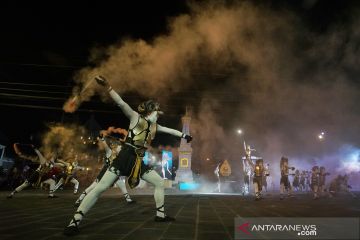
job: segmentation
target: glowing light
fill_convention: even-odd
[[[345,156],[341,161],[341,165],[340,169],[348,173],[355,172],[360,172],[360,149],[356,149],[346,155]]]
[[[206,158],[207,161],[211,160],[209,159],[211,158]]]
[[[182,190],[197,190],[195,189],[199,188],[200,185],[198,183],[186,182],[180,182],[179,185],[179,189]]]
[[[238,129],[237,132],[238,134],[242,134],[244,132],[240,129]]]
[[[325,137],[325,133],[326,132],[322,131],[318,134],[318,139],[321,140],[323,140]]]

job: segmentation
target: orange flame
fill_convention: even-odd
[[[128,131],[124,129],[120,128],[116,128],[112,126],[110,127],[106,130],[102,130],[101,133],[105,136],[106,136],[112,133],[118,133],[124,135],[124,137],[119,141],[125,141],[125,139],[128,133]]]
[[[65,112],[72,113],[76,111],[79,106],[79,101],[76,99],[78,99],[76,95],[75,97],[68,99],[65,103],[63,107],[63,109]]]
[[[15,152],[19,157],[30,160],[34,162],[36,162],[36,157],[28,155],[22,153],[19,147],[19,143],[14,143],[13,146]],[[30,144],[25,144],[28,145]]]

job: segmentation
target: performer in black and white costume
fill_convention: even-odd
[[[244,195],[248,195],[250,191],[250,181],[252,173],[251,167],[247,160],[246,156],[245,158],[242,159],[243,165],[244,183],[242,193]]]
[[[164,179],[159,176],[156,172],[145,165],[142,159],[145,154],[146,148],[150,145],[151,141],[155,136],[156,132],[164,132],[175,136],[185,138],[189,143],[192,139],[192,136],[184,134],[180,131],[164,127],[156,123],[160,112],[159,104],[151,100],[144,102],[138,106],[138,112],[134,111],[112,88],[104,77],[99,76],[95,78],[98,83],[108,90],[110,95],[130,121],[128,133],[126,141],[117,157],[114,159],[109,168],[96,186],[83,200],[69,224],[64,230],[64,235],[73,235],[78,233],[78,226],[83,217],[92,207],[103,192],[112,185],[113,182],[120,176],[128,176],[128,183],[131,188],[136,187],[139,183],[141,178],[155,186],[154,196],[156,205],[156,214],[155,221],[162,222],[174,221],[175,219],[165,214],[164,207]]]
[[[221,188],[220,173],[220,167],[221,163],[220,161],[217,165],[217,166],[214,171],[214,173],[216,176],[218,180],[217,182],[217,186],[216,191],[220,193],[221,192]]]
[[[325,192],[326,176],[329,175],[331,174],[327,172],[326,171],[326,170],[324,166],[322,166],[320,167],[319,178],[319,193],[320,197],[321,197],[325,196]]]
[[[112,144],[110,148],[106,142],[105,136],[102,134],[100,134],[99,141],[104,148],[105,150],[104,163],[103,167],[100,171],[94,182],[86,189],[85,189],[76,201],[75,204],[76,207],[79,207],[81,202],[87,194],[89,194],[95,187],[101,179],[110,165],[113,160],[121,150],[121,144]],[[120,189],[124,196],[127,203],[136,203],[131,198],[127,191],[124,179],[120,178],[116,181],[116,184]]]
[[[268,190],[268,185],[271,185],[269,184],[268,184],[270,176],[269,165],[270,164],[266,164],[264,167],[263,175],[262,184],[265,190],[266,193]]]
[[[76,174],[78,170],[85,170],[85,167],[79,166],[77,161],[76,160],[72,162],[71,163],[60,160],[58,160],[60,164],[62,164],[63,169],[64,167],[64,172],[62,176],[58,182],[57,182],[55,187],[54,192],[59,189],[62,185],[66,185],[69,181],[74,184],[74,194],[76,194],[78,190],[79,186],[79,182],[76,178]]]
[[[348,182],[349,180],[349,176],[350,175],[346,174],[344,175],[342,180],[343,180],[341,185],[340,186],[340,187],[342,190],[343,191],[350,194],[351,196],[355,198],[357,197],[356,194],[351,191],[352,187],[350,186]]]
[[[303,191],[301,192],[305,191],[305,183],[306,171],[303,170],[300,175],[299,187],[300,191]]]
[[[300,189],[300,171],[297,169],[295,172],[294,178],[293,181],[293,187],[295,191],[299,191]]]
[[[342,177],[343,176],[339,175],[331,181],[329,187],[329,197],[334,197],[340,190],[342,182]]]
[[[352,192],[349,190],[352,188],[348,183],[348,176],[347,174],[343,175],[345,176],[339,175],[334,179],[330,182],[329,189],[329,197],[333,197],[336,196],[337,193],[342,192],[349,193],[352,197],[356,198],[357,196]]]
[[[170,170],[169,171],[169,166],[168,159],[165,157],[163,157],[161,161],[161,168],[162,174],[164,179],[167,179],[165,172],[165,168],[166,170],[170,175],[171,176],[172,174]]]
[[[289,170],[295,170],[295,168],[293,167],[289,167],[288,164],[288,158],[284,157],[282,157],[280,163],[280,170],[281,174],[280,185],[280,200],[284,199],[285,190],[287,192],[288,196],[293,197],[292,191],[292,187],[289,180]]]
[[[255,163],[255,164],[247,158],[247,160],[252,167],[254,174],[253,178],[253,182],[255,194],[255,200],[259,200],[262,199],[262,195],[261,195],[263,183],[262,184],[264,174],[264,170],[263,159],[257,159]]]
[[[310,187],[311,181],[310,182],[311,175],[311,171],[305,171],[305,191],[307,191],[307,192],[311,190],[311,185]]]
[[[246,145],[245,140],[244,142],[245,158],[243,158],[243,166],[244,178],[243,195],[246,195],[250,193],[250,181],[251,177],[253,174],[252,168],[253,162],[251,156],[252,151],[255,151],[255,149],[251,149],[250,145]],[[250,163],[251,161],[251,165]]]
[[[37,155],[39,159],[40,164],[34,173],[30,175],[30,177],[26,180],[6,197],[9,198],[13,198],[14,195],[19,192],[31,185],[38,185],[42,182],[43,183],[49,184],[49,193],[48,198],[56,198],[56,196],[54,196],[55,184],[55,180],[50,176],[48,176],[48,172],[54,167],[55,167],[56,163],[54,162],[54,158],[49,161],[46,159],[38,149],[34,148],[34,150]]]
[[[313,192],[313,195],[314,193],[313,199],[318,199],[319,180],[319,167],[317,166],[313,166],[311,176],[311,188]]]

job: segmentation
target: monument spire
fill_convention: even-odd
[[[182,139],[180,145],[179,149],[178,147],[179,155],[178,170],[177,170],[175,182],[192,182],[193,178],[191,168],[191,162],[192,150],[191,143],[187,143],[186,139]],[[183,126],[182,128],[182,132],[188,135],[192,135],[190,133],[190,124],[191,120],[190,109],[189,107],[186,107],[185,115],[181,118]]]

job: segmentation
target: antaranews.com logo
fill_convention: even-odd
[[[294,225],[268,224],[251,224],[250,222],[246,222],[237,227],[237,231],[242,231],[244,234],[251,235],[251,233],[262,232],[262,233],[267,232],[296,232],[298,236],[317,236],[316,225],[306,225],[298,224]]]
[[[282,217],[268,218],[264,217],[250,218],[245,218],[237,217],[235,220],[234,231],[235,239],[359,239],[359,228],[360,218],[321,218],[316,217],[310,218]]]

